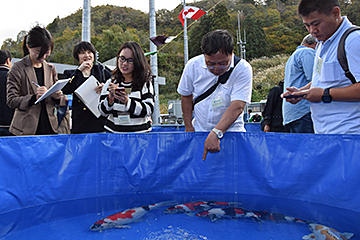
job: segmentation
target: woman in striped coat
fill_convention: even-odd
[[[113,77],[106,83],[102,94],[99,109],[102,115],[107,117],[107,121],[105,125],[106,132],[147,132],[151,131],[151,115],[154,109],[154,89],[151,80],[151,71],[148,63],[140,46],[134,42],[126,42],[120,46],[117,56],[117,65],[112,73]]]

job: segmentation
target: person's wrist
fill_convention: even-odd
[[[109,99],[109,101],[113,102],[115,97],[116,96],[109,93],[108,97]]]

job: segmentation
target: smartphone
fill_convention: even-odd
[[[286,95],[288,96],[283,96],[283,98],[297,98],[305,96],[303,95]]]
[[[118,92],[116,93],[125,92],[125,88],[123,87],[118,87],[115,89],[115,93]]]
[[[125,92],[129,95],[130,94],[132,89],[130,88],[125,88]]]

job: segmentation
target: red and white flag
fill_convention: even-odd
[[[183,8],[179,15],[179,19],[181,22],[183,26],[184,24],[184,19],[186,18],[190,18],[196,20],[200,19],[200,18],[207,13],[197,7],[189,6],[185,6],[187,7]]]

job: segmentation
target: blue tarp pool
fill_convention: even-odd
[[[95,213],[81,203],[85,199],[102,214],[108,214],[118,207],[131,206],[165,200],[187,201],[196,198],[215,197],[220,200],[236,200],[254,208],[260,205],[268,210],[275,210],[271,202],[279,200],[288,214],[309,218],[339,230],[356,233],[352,239],[360,239],[360,135],[330,135],[263,133],[226,133],[221,143],[221,152],[214,154],[208,154],[206,161],[202,161],[203,145],[207,133],[161,132],[145,134],[90,134],[47,136],[7,137],[0,138],[0,239],[9,239],[17,231],[24,231],[28,239],[52,239],[46,225],[50,222],[68,217],[68,213],[64,213],[63,208],[71,209],[72,214],[86,214],[86,223],[79,221],[79,226],[72,224],[73,227],[89,234],[89,227],[95,220],[104,216]],[[32,238],[29,232],[33,227],[37,234]],[[130,196],[125,198],[113,200],[117,196]],[[36,226],[45,224],[41,231]],[[321,209],[326,209],[327,214],[323,214]],[[307,204],[312,204],[312,208],[306,208]],[[61,239],[72,239],[68,236]]]

